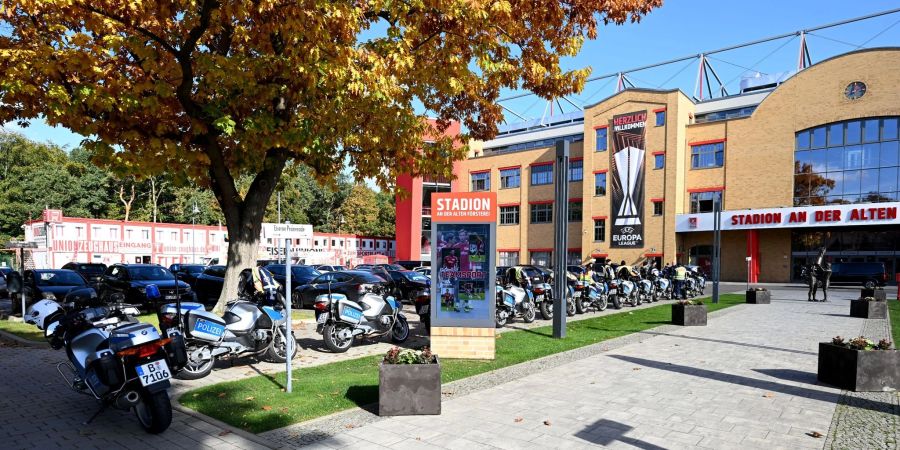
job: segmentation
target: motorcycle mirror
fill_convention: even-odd
[[[17,294],[22,292],[22,283],[23,285],[21,274],[18,272],[10,272],[6,277],[7,285],[7,289],[10,294]]]

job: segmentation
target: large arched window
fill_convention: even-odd
[[[794,200],[794,206],[813,205],[865,203],[898,201],[900,194],[898,183],[898,167],[900,163],[900,142],[898,138],[898,116],[860,119],[833,123],[801,131],[796,134]]]

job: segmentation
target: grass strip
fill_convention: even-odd
[[[294,370],[293,374],[293,393],[285,394],[282,389],[285,381],[284,373],[268,376],[260,376],[202,387],[184,394],[180,400],[182,404],[199,412],[250,432],[259,433],[356,407],[375,403],[378,399],[378,366],[382,356],[370,356]],[[552,326],[503,333],[498,335],[495,361],[461,360],[442,360],[442,382],[446,383],[497,369],[671,323],[671,303],[567,323],[567,338],[559,340],[552,338]],[[745,302],[743,294],[726,294],[721,296],[719,304],[711,304],[709,299],[704,300],[710,312]]]
[[[900,349],[900,300],[887,300],[891,327],[891,332],[894,344],[894,348]]]
[[[17,336],[30,341],[39,342],[46,342],[44,336],[44,332],[35,326],[26,323],[7,320],[0,320],[0,330]]]

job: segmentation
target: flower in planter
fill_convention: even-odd
[[[876,347],[877,349],[882,350],[888,350],[891,348],[892,342],[886,339],[881,339],[878,343]]]
[[[870,297],[865,297],[860,300],[869,301],[876,301],[876,298],[874,297],[868,296]]]
[[[432,364],[436,363],[436,356],[431,352],[430,348],[426,346],[420,350],[408,349],[401,349],[398,347],[394,347],[389,350],[382,361],[387,364]]]
[[[846,342],[845,339],[840,336],[835,336],[837,337],[832,338],[832,344],[835,345],[842,346],[846,346]]]
[[[764,292],[768,290],[765,288],[756,287],[756,288],[752,289],[758,292]]]
[[[683,305],[703,305],[703,302],[700,300],[694,299],[691,299],[687,300],[680,300],[676,303],[678,304]]]
[[[876,345],[873,341],[862,336],[852,339],[848,343],[844,338],[837,336],[832,339],[832,345],[846,347],[855,350],[862,350],[866,351],[873,350],[888,350],[891,348],[892,342],[886,339],[882,339]]]

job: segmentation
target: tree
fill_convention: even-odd
[[[468,150],[442,134],[454,119],[462,122],[469,132],[460,138],[488,139],[494,136],[503,111],[496,102],[503,88],[523,88],[549,99],[580,90],[590,69],[562,70],[559,58],[576,55],[585,37],[596,38],[598,23],[637,21],[663,0],[499,0],[494,2],[346,0],[320,2],[305,0],[104,0],[2,0],[5,25],[0,47],[0,120],[24,122],[39,117],[89,137],[83,144],[92,147],[96,161],[126,175],[169,173],[180,182],[192,181],[213,191],[225,217],[229,237],[228,271],[217,311],[235,292],[239,271],[254,264],[265,209],[289,160],[303,161],[319,179],[332,179],[349,163],[358,182],[368,177],[387,190],[399,173],[452,177],[452,161],[464,158]],[[252,181],[245,193],[238,191],[237,181],[246,176]],[[438,120],[432,126],[416,108],[418,104]],[[422,146],[423,136],[440,136],[432,145]]]
[[[362,184],[356,184],[351,190],[349,195],[337,211],[339,227],[337,231],[344,233],[358,234],[363,235],[371,235],[377,220],[379,210],[375,193],[369,188]]]
[[[119,198],[123,205],[124,211],[124,221],[129,221],[131,209],[136,196],[134,182],[130,183],[130,195],[126,201],[125,194],[125,185],[129,183],[123,182],[119,188]]]

